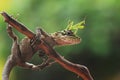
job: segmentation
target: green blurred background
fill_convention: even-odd
[[[120,80],[120,27],[120,1],[118,0],[0,0],[0,12],[5,11],[14,17],[17,17],[17,21],[18,20],[24,24],[30,29],[35,32],[36,27],[41,27],[46,31],[50,33],[64,29],[67,25],[68,24],[68,20],[72,20],[76,23],[80,22],[81,21],[86,17],[86,26],[84,30],[79,30],[78,35],[82,38],[82,42],[80,44],[76,45],[60,47],[56,48],[57,51],[67,59],[71,61],[72,62],[82,64],[88,67],[91,73],[95,80]],[[77,78],[77,75],[65,69],[58,64],[57,63],[41,71],[34,71],[23,69],[18,67],[14,68],[10,76],[10,80],[82,80],[81,78]],[[12,41],[8,36],[6,32],[6,24],[3,18],[0,14],[0,80],[1,80],[1,76],[3,67],[8,55],[10,55],[10,50],[12,43]],[[41,58],[40,60],[36,54],[30,62],[37,64],[41,62]],[[24,36],[20,33],[16,31],[16,34],[22,39]]]

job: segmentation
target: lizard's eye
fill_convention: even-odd
[[[66,32],[65,30],[65,34],[71,36],[73,35],[73,32],[71,30],[67,30]]]

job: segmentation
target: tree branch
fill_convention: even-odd
[[[51,45],[47,44],[44,40],[44,43],[43,44],[38,46],[39,48],[45,51],[45,53],[55,60],[57,62],[60,64],[66,69],[77,74],[77,75],[81,77],[85,80],[93,80],[92,76],[90,74],[89,69],[88,71],[87,67],[83,66],[84,65],[75,64],[67,60],[59,54],[51,47],[49,46]],[[7,13],[3,12],[1,13],[4,18],[5,18],[5,22],[6,22],[12,26],[20,32],[25,35],[31,39],[35,36],[35,34],[29,30],[23,25],[14,19],[10,17]]]

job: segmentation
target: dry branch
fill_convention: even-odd
[[[89,69],[88,71],[87,67],[83,66],[84,65],[75,64],[69,61],[64,58],[59,54],[51,47],[50,48],[49,44],[47,44],[44,40],[44,43],[43,44],[38,46],[40,48],[45,51],[45,53],[51,57],[53,59],[60,64],[65,68],[70,71],[75,73],[79,76],[83,78],[83,80],[93,80],[92,76],[90,74]],[[35,36],[35,34],[29,30],[23,25],[14,19],[10,17],[7,13],[3,12],[1,13],[4,18],[5,18],[5,22],[6,22],[12,26],[20,32],[25,35],[31,39]]]

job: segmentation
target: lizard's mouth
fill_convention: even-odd
[[[54,39],[58,45],[62,46],[63,45],[70,45],[77,44],[81,42],[81,38],[73,36],[60,36],[62,37],[54,38]]]
[[[61,42],[62,40],[65,44],[66,42],[66,45],[70,45],[77,44],[81,42],[81,39],[79,37],[75,37],[70,36],[62,38]]]

